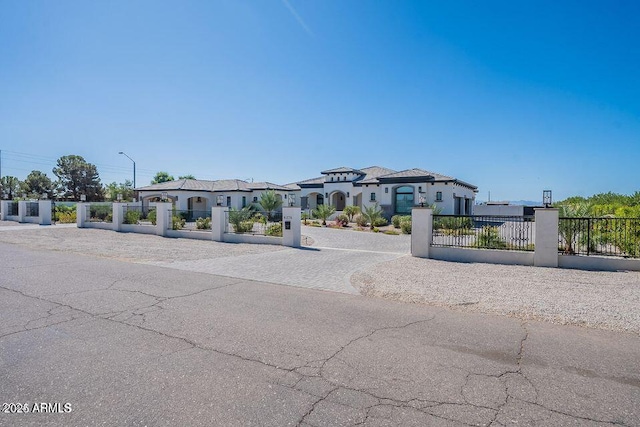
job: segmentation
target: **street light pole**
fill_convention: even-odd
[[[136,184],[136,164],[134,160],[125,153],[121,151],[121,152],[118,153],[125,156],[130,159],[133,163],[133,186],[135,192]]]

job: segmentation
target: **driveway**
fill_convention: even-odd
[[[314,241],[313,247],[337,249],[344,249],[357,250],[371,252],[383,252],[399,254],[410,254],[411,236],[402,234],[398,235],[386,235],[382,233],[375,233],[367,231],[356,231],[352,229],[334,229],[330,228],[306,226],[302,225],[302,234],[311,237]]]
[[[564,326],[437,308],[259,282],[81,255],[32,249],[0,243],[3,270],[0,279],[0,394],[3,402],[28,403],[43,402],[70,406],[70,413],[0,414],[0,425],[23,426],[57,425],[204,426],[334,426],[338,425],[391,426],[537,425],[560,426],[640,425],[640,341],[636,335]]]

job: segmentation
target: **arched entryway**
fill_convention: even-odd
[[[210,216],[210,207],[208,202],[208,198],[203,196],[195,196],[188,198],[187,203],[188,219],[195,219],[200,217],[204,218]]]
[[[394,210],[396,214],[410,215],[411,211],[414,206],[414,186],[402,186],[394,189]]]
[[[343,211],[346,205],[346,194],[340,191],[337,191],[331,194],[331,205],[336,207],[336,211]]]
[[[309,193],[306,197],[307,202],[306,207],[306,209],[312,209],[310,210],[316,209],[319,205],[323,205],[324,203],[324,196],[322,193],[312,192],[313,193]]]

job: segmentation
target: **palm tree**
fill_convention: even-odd
[[[361,212],[360,208],[358,206],[352,205],[348,205],[350,206],[346,206],[343,210],[343,213],[348,216],[349,220],[349,222],[353,222],[353,217]]]
[[[326,219],[332,215],[335,211],[336,210],[335,206],[326,205],[322,204],[324,205],[318,205],[316,209],[312,210],[315,217],[323,220],[322,225],[326,225]]]
[[[578,239],[586,236],[580,236],[587,230],[582,230],[583,227],[580,226],[582,222],[577,220],[559,220],[559,234],[563,239],[565,244],[565,248],[564,252],[567,254],[575,254],[574,244],[579,243]],[[559,216],[562,218],[581,218],[588,217],[590,212],[590,206],[585,203],[576,203],[572,204],[559,205]],[[586,226],[589,226],[588,221]]]
[[[378,203],[374,204],[376,205],[365,207],[362,214],[369,224],[372,231],[374,227],[374,223],[378,220],[383,217],[382,211],[379,207]]]
[[[274,190],[269,190],[262,193],[260,197],[259,203],[262,208],[266,211],[267,215],[267,219],[270,220],[271,218],[271,212],[275,211],[281,207],[283,203],[282,199],[278,197],[278,196]]]

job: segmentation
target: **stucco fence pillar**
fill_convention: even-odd
[[[168,234],[168,230],[172,224],[172,203],[162,202],[158,202],[156,205],[156,235],[166,237]]]
[[[542,267],[558,267],[558,237],[559,215],[559,210],[554,208],[539,208],[535,210],[535,238],[534,265]]]
[[[86,203],[78,202],[76,205],[76,223],[78,228],[84,228],[85,226],[86,221],[88,220],[87,215]]]
[[[26,206],[27,202],[25,201],[19,201],[18,204],[18,222],[22,223],[25,222],[26,210]]]
[[[297,248],[301,246],[301,207],[283,207],[282,211],[283,217],[283,246],[293,247]]]
[[[411,243],[411,253],[413,257],[429,258],[429,255],[432,238],[433,210],[429,208],[413,208],[411,214],[412,220]]]
[[[5,221],[8,215],[8,213],[7,215],[8,209],[9,201],[3,200],[1,201],[0,202],[0,220]]]
[[[41,200],[38,202],[39,206],[39,225],[51,225],[52,215],[52,204],[51,200]]]
[[[226,215],[228,211],[228,207],[222,206],[216,206],[212,208],[212,218],[211,222],[212,238],[213,241],[222,242],[224,241],[224,234],[226,223]]]
[[[112,206],[113,211],[112,214],[112,225],[114,231],[121,231],[124,218],[124,207],[127,203],[113,203]]]

